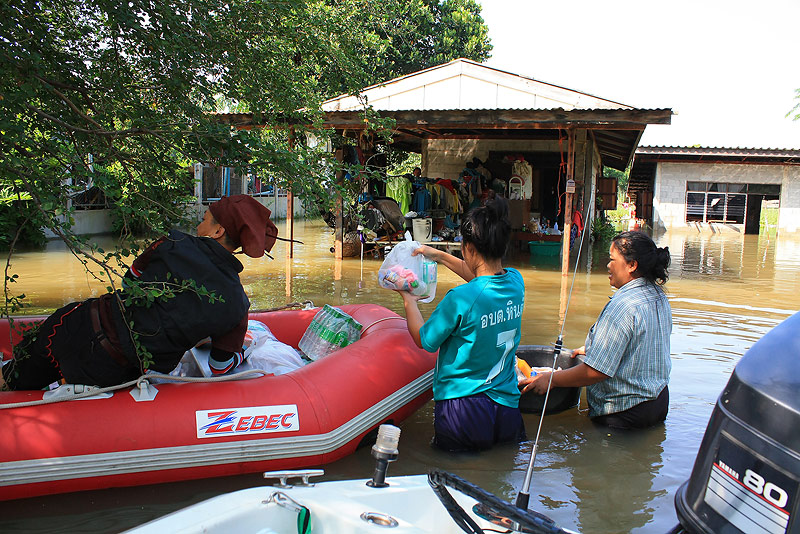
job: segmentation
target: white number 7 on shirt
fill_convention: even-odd
[[[512,330],[500,332],[497,337],[497,347],[503,347],[504,351],[503,355],[499,362],[492,368],[487,377],[485,383],[490,383],[501,371],[504,367],[508,356],[514,346],[514,341],[516,332],[516,328]]]

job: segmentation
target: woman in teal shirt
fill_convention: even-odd
[[[435,404],[434,426],[435,430],[434,445],[452,451],[488,449],[497,443],[519,441],[525,438],[524,425],[519,408],[519,392],[515,371],[515,355],[521,333],[521,318],[524,305],[524,282],[518,270],[503,267],[501,262],[510,240],[510,226],[505,207],[499,200],[471,210],[464,218],[461,225],[463,260],[428,246],[419,247],[414,254],[421,254],[448,267],[468,283],[450,289],[426,322],[421,316],[416,297],[407,292],[402,292],[409,331],[416,344],[428,352],[439,351],[435,371],[433,388]]]

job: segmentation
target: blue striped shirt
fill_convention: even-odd
[[[585,364],[611,378],[587,387],[587,399],[592,417],[624,411],[645,401],[655,399],[668,383],[671,368],[670,351],[670,336],[672,328],[671,308],[664,292],[660,287],[642,278],[637,278],[627,283],[617,291],[606,305],[587,336],[585,345],[586,351]]]

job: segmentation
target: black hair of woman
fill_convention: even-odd
[[[511,227],[508,217],[508,207],[499,199],[495,199],[482,206],[475,207],[464,216],[460,228],[463,242],[471,244],[477,252],[486,258],[493,259],[501,259],[505,254],[511,237]]]
[[[628,263],[637,261],[637,267],[634,273],[637,277],[642,277],[651,282],[662,285],[668,281],[668,269],[671,259],[668,247],[659,248],[650,237],[642,232],[636,231],[627,231],[619,234],[612,239],[612,244]]]

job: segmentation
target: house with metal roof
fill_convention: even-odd
[[[423,177],[458,180],[468,163],[479,160],[492,176],[509,186],[508,195],[522,201],[521,217],[511,222],[518,228],[531,217],[539,216],[558,221],[561,228],[568,229],[573,205],[586,204],[585,221],[592,221],[594,205],[588,202],[598,190],[605,195],[603,209],[612,209],[616,202],[616,184],[602,184],[602,166],[623,170],[627,168],[647,124],[670,124],[671,109],[640,109],[586,93],[489,67],[466,59],[459,59],[365,88],[357,95],[342,95],[322,103],[327,125],[342,135],[357,140],[365,128],[363,109],[368,104],[382,116],[394,119],[391,148],[421,153]],[[510,189],[520,173],[515,173],[514,162],[522,160],[531,166],[523,180],[528,182],[516,193]],[[568,192],[567,183],[575,185],[575,193]]]
[[[374,162],[389,149],[421,154],[422,174],[426,178],[462,181],[465,169],[478,163],[494,183],[502,187],[511,204],[512,226],[518,230],[538,216],[557,223],[568,232],[573,208],[583,204],[585,224],[590,224],[595,212],[594,198],[602,198],[603,209],[613,209],[616,204],[616,181],[602,179],[602,168],[606,166],[621,170],[628,167],[647,124],[670,124],[672,113],[671,109],[640,109],[601,97],[486,66],[467,59],[459,59],[364,88],[355,95],[341,95],[322,103],[325,127],[334,129],[341,139],[362,151],[364,160]],[[380,150],[369,133],[371,125],[364,121],[366,107],[393,121],[390,144]],[[258,127],[251,114],[225,114],[219,119],[241,128]],[[385,184],[368,184],[374,194],[383,195]],[[336,251],[340,254],[341,236],[338,232]],[[564,250],[568,250],[569,241],[564,239]],[[565,266],[570,254],[563,254]]]
[[[746,234],[758,234],[765,226],[762,220],[767,209],[778,210],[777,224],[778,232],[800,233],[800,150],[784,149],[644,146],[637,148],[631,172],[628,193],[635,202],[637,217],[643,219],[656,230],[686,230],[694,232],[736,232]]]

